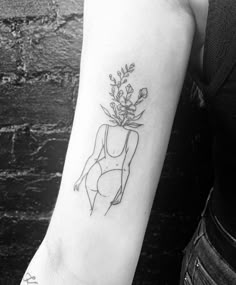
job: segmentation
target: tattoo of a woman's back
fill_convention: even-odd
[[[110,110],[101,105],[101,108],[109,119],[109,123],[101,125],[97,132],[93,151],[87,160],[80,176],[74,185],[74,190],[78,191],[82,188],[86,192],[90,209],[91,216],[96,210],[107,215],[112,207],[121,203],[125,192],[130,172],[131,163],[137,149],[139,141],[139,134],[136,130],[143,125],[139,121],[142,117],[145,110],[139,110],[141,104],[148,96],[148,88],[142,88],[137,93],[129,82],[129,78],[135,69],[135,64],[130,64],[123,67],[117,72],[117,76],[109,75],[111,89],[109,93],[110,99]]]

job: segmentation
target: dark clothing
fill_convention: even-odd
[[[202,218],[202,219],[192,239],[188,245],[185,250],[185,256],[183,260],[181,276],[180,285],[232,285],[236,284],[236,272],[231,266],[219,253],[210,241],[207,231],[206,218]],[[236,247],[236,241],[235,244]]]
[[[182,266],[181,279],[180,285],[231,285],[236,284],[236,0],[209,0],[209,6],[203,64],[203,80],[198,83],[203,92],[208,112],[210,127],[211,125],[213,137],[213,147],[214,183],[212,194],[209,200],[206,213],[202,218],[198,228],[185,251],[185,255]]]
[[[203,65],[204,75],[204,82],[201,83],[203,92],[205,98],[209,116],[209,120],[214,138],[213,148],[214,180],[214,190],[212,200],[212,211],[223,226],[230,234],[236,237],[236,210],[235,206],[236,202],[236,0],[209,0],[209,7]]]

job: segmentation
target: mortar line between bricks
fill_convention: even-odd
[[[0,126],[0,134],[3,133],[13,133],[20,129],[27,127],[29,127],[31,132],[35,134],[43,134],[47,135],[48,134],[52,134],[65,133],[70,134],[71,130],[71,126],[65,127],[60,127],[56,124],[43,124],[37,125],[39,124],[31,125],[31,126],[28,124],[22,124],[18,125]]]
[[[16,219],[22,221],[35,221],[33,220],[42,221],[49,221],[51,217],[52,213],[52,212],[37,213],[29,211],[30,212],[22,211],[4,211],[0,210],[0,221],[5,218],[12,219]]]
[[[21,16],[23,17],[17,16],[19,17],[15,16],[6,18],[0,18],[0,23],[6,26],[7,26],[13,23],[24,24],[32,22],[41,21],[47,23],[47,24],[56,21],[54,20],[49,20],[49,15],[41,15],[39,16]],[[63,19],[68,21],[73,20],[76,18],[79,19],[83,18],[84,15],[82,11],[81,13],[73,13],[66,15],[60,15],[59,17]]]
[[[6,178],[15,178],[24,176],[28,176],[30,175],[34,177],[38,177],[40,175],[42,178],[37,179],[40,181],[43,180],[49,180],[56,177],[61,177],[62,175],[62,173],[61,172],[49,173],[41,173],[37,171],[37,173],[34,172],[35,169],[34,168],[30,168],[30,169],[19,171],[21,170],[16,170],[12,171],[9,169],[0,169],[0,182],[2,179],[6,180]],[[29,182],[28,185],[30,184]]]

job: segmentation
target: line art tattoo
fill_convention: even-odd
[[[111,89],[109,93],[111,100],[110,106],[112,111],[110,111],[101,105],[101,108],[109,119],[110,124],[104,124],[99,127],[96,136],[93,152],[87,160],[80,176],[74,185],[74,191],[80,191],[83,180],[90,207],[90,216],[95,211],[102,211],[106,216],[112,207],[121,203],[130,173],[130,166],[137,149],[139,140],[139,133],[135,130],[144,124],[137,123],[141,118],[145,110],[143,110],[137,114],[138,105],[142,103],[148,96],[148,88],[141,88],[137,95],[128,80],[129,76],[135,71],[135,63],[130,65],[126,65],[119,70],[115,78],[111,73],[109,76]]]
[[[26,282],[24,283],[28,285],[31,284],[40,284],[36,281],[36,277],[30,274],[31,273],[26,273],[25,278],[24,276],[23,282]]]

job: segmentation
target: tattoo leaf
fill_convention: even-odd
[[[126,125],[133,128],[137,128],[143,125],[144,124],[140,124],[133,122],[129,122],[131,123],[127,123]]]
[[[126,86],[126,90],[127,94],[131,94],[130,93],[132,94],[134,91],[133,86],[132,88],[131,84],[129,84]]]
[[[132,72],[134,71],[135,65],[136,64],[132,63],[129,68],[129,71]]]
[[[101,106],[103,110],[106,115],[113,119],[112,115],[110,113],[106,108],[101,105]]]
[[[143,111],[139,114],[138,115],[133,117],[132,120],[132,121],[136,121],[140,119],[145,111],[146,110]]]

